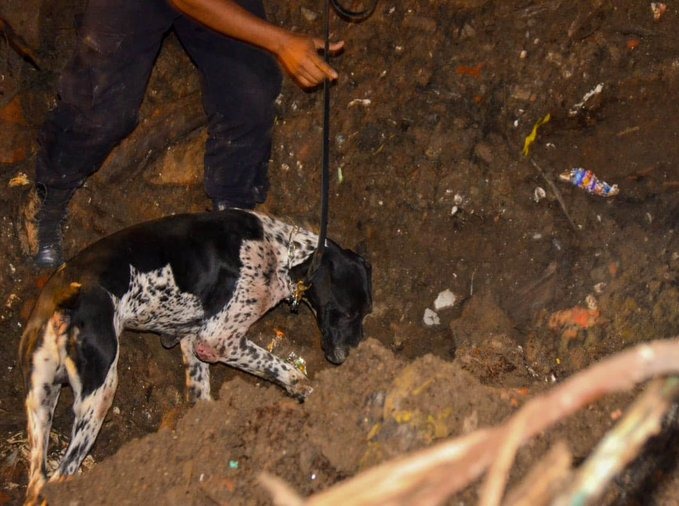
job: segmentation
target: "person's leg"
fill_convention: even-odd
[[[219,34],[196,23],[185,17],[176,19],[175,28],[180,40],[202,74],[204,104],[208,117],[208,137],[205,156],[205,188],[216,209],[230,207],[252,208],[266,199],[268,187],[268,162],[270,157],[275,101],[280,92],[282,76],[274,57],[262,50]],[[265,15],[261,0],[240,0],[238,4],[264,19]]]
[[[177,15],[164,0],[123,0],[113,2],[109,0],[89,0],[80,28],[74,56],[60,77],[57,106],[49,115],[39,135],[39,151],[36,166],[36,190],[40,205],[37,217],[38,227],[38,253],[34,261],[41,267],[55,267],[62,262],[61,226],[66,214],[66,209],[73,194],[86,178],[98,169],[114,146],[134,129],[148,79],[164,35]]]

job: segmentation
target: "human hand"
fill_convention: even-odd
[[[337,72],[327,64],[319,53],[324,47],[324,40],[317,38],[313,38],[292,33],[288,33],[287,37],[283,40],[276,54],[279,61],[288,74],[303,88],[312,88],[320,84],[326,79],[335,80],[338,76]],[[329,44],[329,55],[335,55],[342,51],[344,44],[343,40]]]

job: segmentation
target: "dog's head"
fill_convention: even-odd
[[[305,294],[305,300],[313,311],[322,334],[322,347],[328,360],[335,364],[342,364],[348,355],[350,347],[355,347],[363,338],[363,318],[372,310],[372,295],[371,266],[367,261],[357,254],[328,241],[322,256],[320,266],[311,279],[311,286]]]

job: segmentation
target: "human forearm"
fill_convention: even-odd
[[[262,48],[276,55],[281,51],[289,32],[270,23],[258,17],[244,9],[233,0],[170,0],[174,7],[181,12],[210,28],[223,34]]]
[[[337,79],[337,73],[317,54],[324,44],[322,40],[291,32],[268,22],[247,11],[232,0],[170,0],[177,10],[210,28],[227,36],[238,39],[266,50],[276,56],[280,64],[300,86],[307,88],[318,85],[325,79]],[[343,47],[343,42],[330,44],[330,53],[339,52]]]

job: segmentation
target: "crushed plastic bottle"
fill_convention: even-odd
[[[609,197],[617,195],[619,191],[618,185],[611,185],[598,179],[596,175],[592,171],[582,168],[574,168],[569,171],[562,173],[559,177],[561,181],[569,182],[575,186],[584,190],[591,194],[603,197]]]

